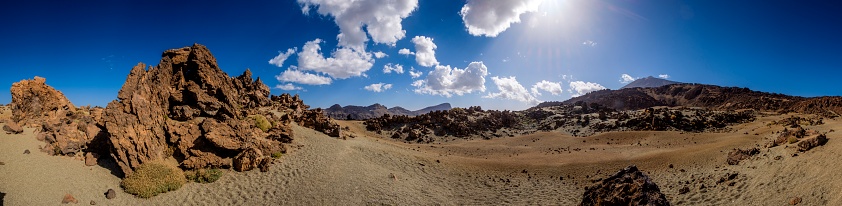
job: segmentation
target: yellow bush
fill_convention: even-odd
[[[222,170],[216,169],[200,169],[196,170],[193,170],[184,172],[187,179],[198,183],[211,183],[217,181],[223,174]]]
[[[255,126],[261,129],[262,131],[267,132],[272,126],[271,122],[268,121],[265,116],[261,115],[253,115],[252,117],[255,121]]]
[[[166,165],[167,164],[156,162],[149,162],[143,164],[132,173],[122,180],[121,187],[128,193],[144,198],[149,198],[165,192],[172,191],[179,189],[186,181],[183,171],[181,169]]]

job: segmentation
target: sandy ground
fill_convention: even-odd
[[[359,121],[339,121],[357,136],[346,140],[333,138],[306,128],[294,126],[296,137],[291,151],[275,161],[270,172],[249,171],[241,173],[229,171],[218,181],[210,184],[189,183],[177,191],[165,193],[149,199],[135,198],[119,189],[120,179],[110,174],[109,161],[102,161],[100,166],[85,167],[83,161],[70,157],[56,157],[40,152],[31,127],[19,135],[0,134],[0,192],[5,193],[5,205],[58,205],[65,194],[71,194],[83,205],[93,200],[99,205],[429,205],[577,205],[585,187],[596,179],[605,177],[633,163],[649,175],[673,205],[786,205],[794,196],[802,199],[801,205],[842,205],[842,181],[834,175],[842,166],[836,162],[842,158],[842,143],[839,132],[829,132],[827,145],[793,156],[794,148],[782,146],[768,149],[738,165],[725,165],[726,154],[733,148],[759,147],[771,139],[783,126],[767,126],[769,122],[786,116],[761,117],[756,122],[735,126],[731,133],[635,132],[615,132],[586,137],[573,137],[556,133],[539,133],[515,137],[427,144],[409,144],[381,138],[365,130]],[[805,127],[822,132],[842,129],[839,120],[826,120],[824,125]],[[102,194],[111,187],[119,192],[116,199],[109,200]],[[733,173],[738,173],[737,178],[717,184],[717,180]],[[677,190],[686,186],[691,191],[680,195]],[[28,148],[32,154],[22,154]]]

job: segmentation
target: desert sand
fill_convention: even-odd
[[[651,177],[673,205],[787,205],[795,196],[801,199],[800,205],[842,205],[842,181],[834,174],[842,168],[837,162],[842,156],[842,142],[838,141],[842,127],[838,119],[825,119],[825,124],[805,128],[827,133],[829,143],[805,152],[796,152],[792,145],[762,148],[784,126],[767,124],[791,115],[760,116],[755,122],[732,126],[733,131],[726,133],[638,132],[610,132],[587,137],[574,137],[558,133],[540,132],[528,135],[487,140],[468,140],[429,144],[411,144],[380,137],[366,130],[361,121],[339,121],[355,138],[334,138],[310,129],[294,125],[295,139],[287,153],[274,161],[269,172],[251,171],[238,173],[228,169],[220,180],[210,184],[189,183],[177,190],[146,199],[135,197],[120,190],[120,178],[112,174],[114,161],[102,158],[97,166],[86,167],[80,158],[47,155],[38,149],[43,142],[36,140],[33,129],[26,127],[23,134],[0,133],[0,187],[6,205],[59,205],[65,194],[72,194],[82,205],[94,201],[98,205],[432,205],[576,205],[581,201],[584,187],[629,165],[636,165]],[[736,165],[726,165],[725,158],[732,148],[761,148],[761,153]],[[117,199],[106,199],[104,194],[109,189],[117,190]],[[678,194],[682,187],[690,188],[686,194]],[[725,179],[736,172],[734,179]]]

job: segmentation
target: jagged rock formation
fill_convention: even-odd
[[[246,70],[243,74],[235,78],[230,77],[218,67],[216,60],[204,45],[194,44],[193,46],[164,51],[158,65],[147,70],[145,64],[140,63],[132,69],[118,95],[118,99],[108,104],[103,117],[107,130],[110,134],[111,154],[124,174],[129,174],[142,163],[161,159],[172,156],[178,160],[182,168],[193,169],[212,167],[231,167],[233,158],[248,151],[259,151],[255,153],[265,155],[285,151],[284,143],[292,142],[292,131],[289,125],[293,118],[302,122],[316,122],[328,120],[293,114],[285,119],[271,111],[260,110],[259,107],[273,105],[280,107],[301,109],[302,102],[271,102],[269,95],[269,87],[262,83],[260,79],[252,80],[250,71]],[[271,124],[258,128],[257,119],[267,121]],[[304,108],[298,113],[305,114],[313,113]],[[260,161],[260,157],[254,157],[254,161]]]
[[[291,96],[285,93],[280,96],[271,96],[272,104],[272,109],[280,112],[281,119],[286,122],[296,122],[298,125],[322,132],[332,137],[340,137],[340,133],[341,129],[338,124],[325,115],[324,111],[319,108],[312,110],[308,110],[310,106],[303,103],[303,102],[298,95]]]
[[[21,125],[33,125],[41,124],[43,120],[51,119],[55,119],[67,116],[76,110],[72,103],[60,92],[45,83],[47,79],[37,76],[30,80],[24,80],[12,84],[11,90],[12,100],[11,104],[12,112],[12,120]]]
[[[102,131],[102,126],[90,115],[93,110],[87,107],[77,108],[60,92],[45,84],[46,79],[37,76],[31,80],[23,80],[13,84],[11,88],[13,121],[38,128],[37,139],[47,143],[40,150],[52,155],[74,155],[83,151],[94,152],[103,152],[107,147],[106,143],[107,133]]]
[[[670,205],[665,196],[660,190],[658,186],[645,174],[633,165],[621,170],[611,176],[592,186],[585,188],[582,201],[580,205],[584,206],[597,205],[650,205],[655,206]]]
[[[607,90],[597,91],[562,102],[545,102],[535,107],[545,107],[566,104],[573,104],[580,101],[587,103],[596,103],[617,110],[633,110],[647,108],[655,106],[671,106],[702,107],[717,110],[728,110],[751,109],[761,111],[786,112],[797,112],[809,114],[817,114],[827,116],[839,116],[842,112],[842,97],[822,97],[808,98],[771,93],[753,91],[747,88],[729,87],[722,87],[713,85],[691,84],[673,84],[664,86],[649,88],[632,88],[617,90]]]
[[[337,104],[334,105],[324,110],[327,115],[331,118],[336,119],[362,120],[381,117],[386,114],[393,116],[416,116],[426,114],[433,111],[444,111],[452,109],[450,103],[443,103],[438,105],[427,107],[419,110],[413,111],[408,110],[401,107],[395,107],[389,108],[380,104],[374,104],[366,107],[350,105],[343,107]]]
[[[680,82],[672,81],[664,79],[652,77],[653,76],[649,76],[647,77],[638,79],[620,88],[620,89],[633,88],[642,88],[659,87],[667,85],[676,84],[680,84]]]

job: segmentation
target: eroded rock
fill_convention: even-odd
[[[757,148],[753,148],[749,149],[735,149],[730,152],[729,152],[726,163],[730,165],[735,165],[739,164],[740,161],[747,159],[752,156],[760,153],[760,150]]]
[[[4,131],[9,132],[15,134],[19,134],[23,132],[23,128],[16,123],[14,122],[6,122],[3,128]]]
[[[645,174],[639,170],[636,166],[632,165],[621,170],[615,174],[603,180],[595,185],[585,188],[585,192],[582,201],[579,205],[670,205],[665,196],[654,182]]]
[[[825,144],[828,140],[825,134],[819,134],[817,135],[811,136],[803,139],[803,140],[798,143],[797,151],[802,152],[807,151],[815,147],[817,147]]]

